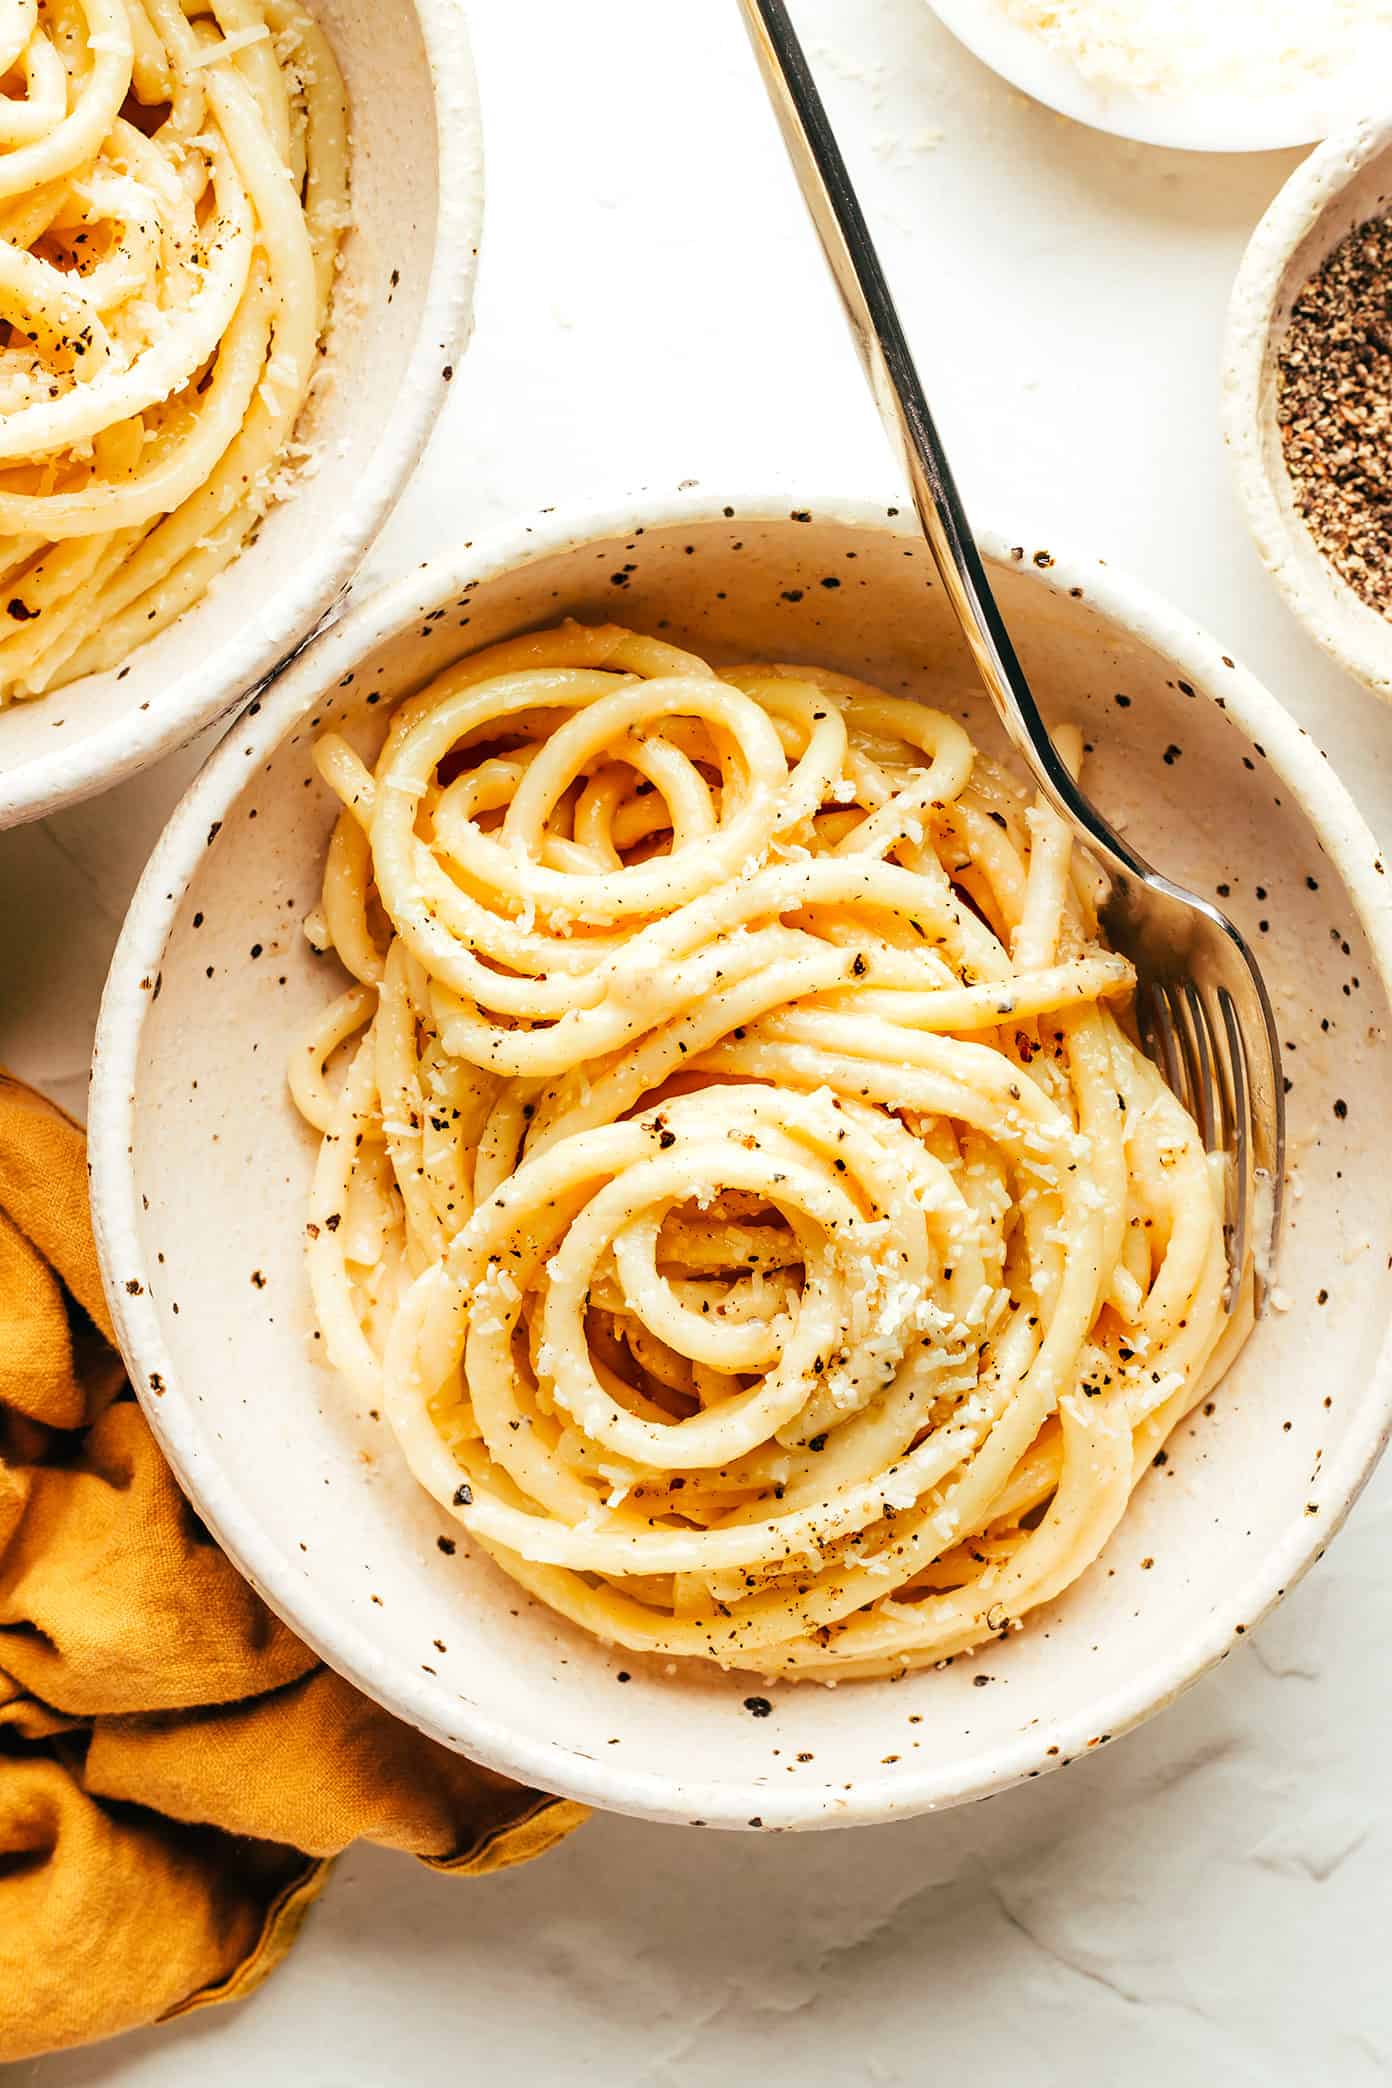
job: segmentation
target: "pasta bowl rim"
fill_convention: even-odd
[[[418,25],[431,83],[438,152],[437,212],[426,287],[416,332],[389,424],[365,461],[347,518],[330,534],[329,555],[314,551],[278,592],[277,635],[246,641],[231,623],[204,663],[181,675],[175,701],[152,703],[147,711],[124,710],[65,747],[0,770],[0,831],[41,818],[118,785],[228,716],[267,686],[330,617],[413,475],[449,392],[443,369],[461,356],[471,332],[483,208],[482,120],[466,19],[454,0],[397,0]],[[192,604],[178,621],[186,625],[218,613],[218,580],[209,593]],[[292,508],[302,496],[299,485],[288,496]],[[62,689],[35,700],[51,704]]]
[[[1116,1738],[1168,1704],[1214,1665],[1300,1578],[1344,1520],[1392,1433],[1392,1328],[1386,1333],[1346,1438],[1323,1472],[1319,1522],[1298,1518],[1256,1569],[1209,1604],[1205,1623],[1168,1657],[1140,1668],[1128,1687],[1086,1704],[1076,1716],[983,1751],[970,1776],[911,1770],[857,1784],[832,1814],[809,1791],[638,1774],[613,1761],[579,1757],[555,1739],[535,1742],[402,1663],[394,1669],[328,1598],[295,1576],[289,1560],[226,1486],[179,1394],[150,1287],[128,1281],[144,1262],[135,1153],[137,1076],[142,1036],[166,942],[211,836],[251,773],[309,713],[321,692],[471,581],[481,585],[541,558],[620,534],[690,523],[785,521],[791,501],[765,492],[716,498],[699,489],[580,515],[547,515],[440,556],[372,597],[315,638],[211,756],[170,818],[133,898],[107,981],[94,1048],[89,1135],[93,1216],[107,1298],[124,1355],[157,1439],[205,1523],[267,1603],[335,1669],[394,1714],[503,1774],[602,1808],[657,1820],[774,1829],[869,1824],[982,1798],[1071,1760],[1098,1730]],[[1099,559],[1050,552],[1046,570],[1019,556],[1002,537],[982,537],[988,560],[1014,563],[1039,587],[1062,597],[1084,587],[1090,607],[1158,653],[1199,692],[1220,675],[1227,718],[1261,748],[1315,829],[1368,937],[1382,990],[1392,999],[1392,881],[1375,873],[1378,847],[1352,800],[1314,744],[1255,677],[1164,600]],[[802,501],[814,520],[851,528],[882,528],[900,509],[833,497]],[[157,1400],[145,1392],[154,1372],[167,1388]],[[911,516],[894,533],[914,535]]]
[[[1292,614],[1327,655],[1364,686],[1385,700],[1392,700],[1392,623],[1364,603],[1323,557],[1293,506],[1275,422],[1274,361],[1289,302],[1338,241],[1324,232],[1327,225],[1342,225],[1347,196],[1370,168],[1385,160],[1387,193],[1392,196],[1392,118],[1367,119],[1335,133],[1301,163],[1275,195],[1245,249],[1230,295],[1224,338],[1221,404],[1222,431],[1240,504],[1258,554]]]

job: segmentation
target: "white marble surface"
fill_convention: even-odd
[[[1392,2080],[1387,1894],[1392,1822],[1385,1748],[1392,1613],[1392,1469],[1376,1480],[1328,1559],[1260,1632],[1174,1710],[1102,1756],[976,1809],[905,1825],[799,1839],[720,1837],[599,1818],[546,1863],[487,1885],[456,1883],[372,1851],[347,1856],[287,1967],[245,2007],[4,2074],[46,2088],[230,2088],[249,2080],[332,2088],[485,2077],[501,2068],[522,2084],[915,2083],[952,2077],[1159,2088],[1190,2070],[1226,2084],[1375,2084]],[[730,0],[474,0],[470,10],[488,118],[489,207],[477,337],[422,473],[370,560],[375,577],[528,509],[696,476],[713,487],[890,490],[880,441],[753,78]],[[1286,616],[1242,535],[1217,434],[1217,367],[1224,300],[1244,240],[1294,158],[1190,159],[1108,141],[1025,104],[956,49],[918,0],[799,0],[796,8],[863,187],[975,514],[1022,538],[1075,543],[1129,565],[1221,633],[1319,735],[1385,841],[1392,844],[1392,718],[1323,661]],[[0,1060],[80,1108],[92,1020],[120,913],[147,849],[198,757],[191,751],[112,795],[0,840]]]

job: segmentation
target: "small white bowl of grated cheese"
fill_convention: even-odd
[[[1154,145],[1201,151],[1256,151],[1310,143],[1367,111],[1368,79],[1383,77],[1392,54],[1392,0],[1152,0],[927,0],[942,22],[977,58],[1034,99],[1088,126]]]

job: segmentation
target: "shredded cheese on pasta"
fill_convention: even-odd
[[[1011,1629],[1094,1561],[1163,1440],[1223,1368],[1244,1327],[1225,1315],[1220,1165],[1124,1026],[1133,973],[1098,942],[1089,867],[1072,859],[1067,831],[943,713],[812,667],[720,669],[650,637],[569,623],[467,658],[381,721],[322,735],[316,763],[342,804],[312,931],[354,978],[293,1054],[291,1090],[321,1139],[308,1225],[310,1280],[329,1357],[366,1404],[384,1411],[415,1477],[506,1573],[566,1617],[620,1647],[794,1677],[875,1675],[942,1660]]]
[[[115,666],[194,603],[241,548],[277,492],[277,474],[315,374],[346,214],[348,151],[344,88],[326,38],[296,0],[0,0],[0,586],[0,705]]]

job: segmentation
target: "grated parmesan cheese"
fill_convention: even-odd
[[[1098,88],[1134,92],[1237,89],[1246,97],[1290,91],[1366,62],[1392,31],[1392,0],[1219,0],[1075,0],[997,0],[1010,20],[1032,31]]]
[[[188,58],[187,65],[190,70],[208,66],[234,55],[240,51],[261,42],[270,40],[270,32],[264,23],[232,31],[219,41],[206,44]]]

